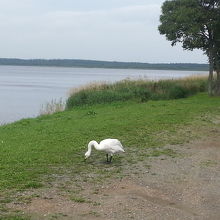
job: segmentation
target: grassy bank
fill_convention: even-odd
[[[114,178],[121,178],[129,174],[129,167],[136,166],[140,160],[148,167],[148,158],[163,155],[176,156],[175,152],[169,149],[168,145],[184,143],[196,138],[204,137],[207,133],[207,128],[214,128],[220,126],[218,122],[220,118],[220,97],[209,97],[204,93],[197,93],[199,94],[182,99],[162,100],[140,100],[140,96],[127,99],[117,100],[113,99],[111,103],[93,104],[89,103],[85,104],[75,105],[67,111],[61,112],[50,115],[46,115],[33,119],[26,119],[7,125],[0,127],[0,219],[24,219],[22,218],[8,217],[7,212],[11,212],[5,208],[5,204],[19,199],[14,197],[15,192],[50,187],[53,182],[60,178],[62,179],[62,184],[58,186],[63,189],[68,184],[79,186],[84,182],[90,182],[95,185],[103,180]],[[91,156],[85,163],[84,158],[84,154],[87,149],[87,145],[90,140],[94,140],[99,141],[108,137],[120,139],[124,146],[126,153],[122,155],[113,157],[113,164],[105,164],[105,155],[100,152],[93,151]],[[185,88],[195,88],[189,90],[198,92],[206,87],[204,82],[198,83],[198,80],[189,85],[183,80],[181,86],[185,84]],[[159,86],[161,82],[155,85],[158,91],[172,87],[168,81],[163,83],[163,87]],[[131,88],[130,81],[121,82],[120,88],[124,87]],[[85,201],[72,195],[69,197],[74,201]],[[142,88],[145,88],[141,81],[136,83]],[[155,86],[152,81],[147,88]],[[94,92],[101,91],[95,87]],[[20,214],[13,214],[13,216],[20,216]],[[166,92],[162,91],[162,97]],[[118,84],[113,85],[117,88]]]
[[[15,123],[0,127],[0,190],[14,188],[19,189],[39,187],[43,184],[45,176],[55,173],[63,172],[67,169],[70,169],[72,174],[90,170],[90,165],[94,164],[93,171],[100,168],[100,164],[95,162],[104,161],[105,157],[101,153],[94,156],[86,163],[83,160],[87,145],[89,141],[94,139],[98,141],[110,137],[119,138],[125,146],[128,153],[120,159],[116,159],[113,164],[123,163],[136,160],[130,152],[134,152],[137,157],[145,158],[147,153],[147,149],[163,146],[167,144],[174,144],[183,142],[189,140],[193,134],[190,130],[202,128],[202,126],[214,126],[210,120],[211,116],[219,115],[220,98],[211,98],[204,94],[200,94],[189,98],[166,101],[150,101],[146,103],[124,102],[119,102],[106,105],[96,105],[84,107],[78,107],[71,111],[60,112],[53,115],[45,116],[34,119],[26,119]]]
[[[145,102],[151,100],[164,100],[184,98],[195,94],[199,92],[203,92],[207,91],[207,77],[191,77],[187,78],[174,80],[162,80],[158,81],[138,80],[135,81],[131,80],[125,80],[110,84],[102,83],[98,83],[90,84],[86,86],[72,90],[67,101],[66,109],[70,109],[76,106],[89,105],[107,103],[111,103],[117,101],[126,101],[131,100],[139,102]]]

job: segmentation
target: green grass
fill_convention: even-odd
[[[157,149],[168,144],[179,144],[200,136],[203,128],[209,127],[218,126],[208,119],[220,114],[220,98],[216,97],[209,97],[205,94],[199,94],[189,98],[183,99],[156,101],[150,101],[146,103],[139,103],[132,101],[98,105],[78,107],[73,110],[61,112],[51,115],[43,116],[33,119],[27,119],[14,123],[0,127],[0,192],[11,189],[21,190],[26,189],[44,187],[45,182],[49,182],[53,181],[53,176],[64,174],[68,171],[68,175],[78,175],[83,179],[79,181],[90,181],[89,177],[83,177],[84,174],[89,173],[94,174],[91,180],[94,181],[101,176],[107,178],[113,175],[120,178],[122,170],[127,168],[125,165],[134,164],[141,160],[146,160],[148,153],[148,149]],[[93,151],[91,156],[86,163],[84,160],[84,154],[87,149],[87,145],[89,141],[94,139],[98,141],[110,137],[120,139],[125,147],[126,154],[119,156],[115,156],[111,165],[104,163],[105,159],[105,155],[99,152]],[[166,150],[155,150],[154,154],[172,154],[174,153]]]
[[[29,220],[31,219],[27,217],[23,217],[15,215],[9,215],[11,216],[7,216],[1,217],[1,220]]]

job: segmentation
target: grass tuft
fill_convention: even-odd
[[[38,182],[31,182],[27,184],[25,184],[24,188],[27,189],[28,188],[35,189],[43,187],[43,184]]]
[[[29,217],[25,217],[16,215],[7,215],[5,216],[0,216],[0,219],[3,220],[30,220],[30,218]]]
[[[70,200],[78,203],[84,203],[89,202],[87,200],[81,197],[72,196],[71,195]]]
[[[58,100],[54,99],[50,101],[52,102],[45,103],[47,104],[41,106],[40,113],[38,114],[43,115],[49,115],[57,112],[61,112],[65,110],[65,105],[66,105],[65,101],[62,100],[62,98]]]

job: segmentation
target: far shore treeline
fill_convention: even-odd
[[[209,67],[209,65],[208,64],[186,63],[150,63],[132,62],[128,62],[106,61],[89,60],[73,59],[28,59],[0,58],[0,65],[6,65],[29,66],[47,66],[66,67],[70,67],[93,68],[105,68],[128,69],[144,69],[167,70],[171,70],[202,71],[208,71]]]

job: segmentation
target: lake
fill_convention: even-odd
[[[107,82],[113,82],[128,78],[133,79],[143,78],[145,79],[154,80],[176,78],[180,78],[193,75],[204,75],[209,73],[201,71],[152,70],[126,69],[77,68],[55,67],[20,66],[0,66],[0,124],[3,124],[15,121],[23,118],[32,117],[36,117],[39,113],[43,105],[52,100],[59,100],[61,97],[64,101],[68,96],[68,91],[72,88],[78,87],[87,83],[104,81]]]

